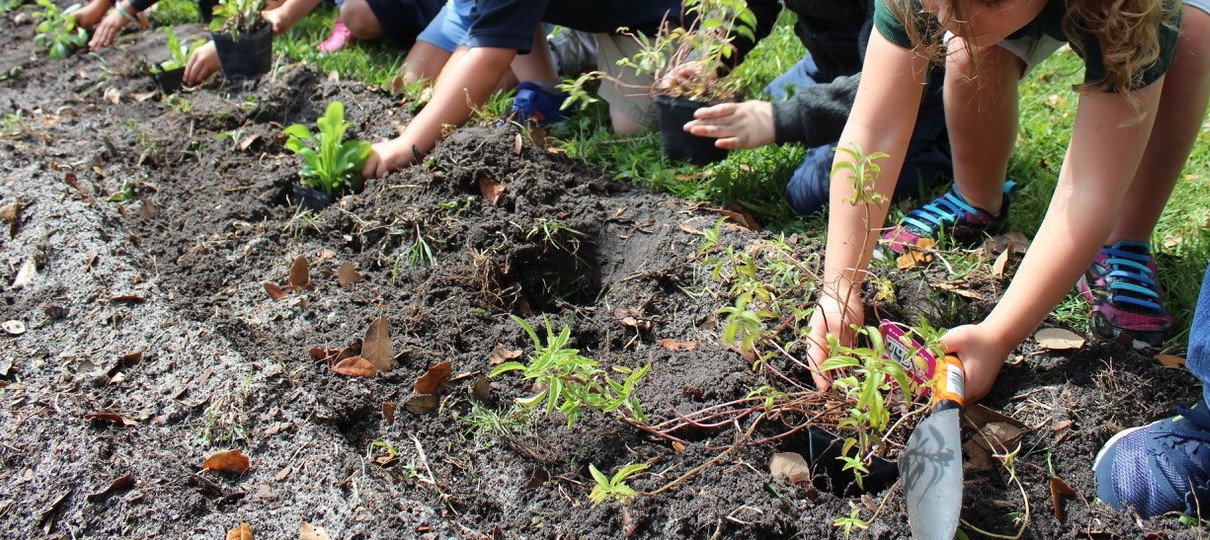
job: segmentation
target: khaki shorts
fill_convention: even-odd
[[[650,92],[654,79],[651,74],[638,74],[631,68],[617,66],[618,60],[632,56],[640,51],[640,46],[632,36],[609,33],[595,34],[598,46],[597,51],[598,69],[607,72],[615,80],[603,80],[598,93],[609,105],[637,123],[649,128],[655,126],[654,110]]]

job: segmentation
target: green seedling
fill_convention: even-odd
[[[37,0],[37,4],[42,7],[42,11],[34,16],[39,19],[34,40],[35,46],[47,49],[51,58],[58,59],[66,58],[73,49],[84,46],[89,39],[86,30],[78,26],[74,16],[64,14],[62,9],[50,0]]]
[[[315,121],[319,132],[314,134],[304,124],[292,124],[283,131],[288,137],[285,147],[303,158],[304,164],[300,172],[302,186],[318,189],[331,194],[361,182],[360,171],[371,151],[371,146],[368,142],[356,140],[345,141],[344,137],[351,124],[344,119],[344,108],[341,101],[333,101],[327,107],[324,115]]]
[[[13,11],[17,9],[24,4],[24,0],[0,0],[0,13],[8,13]]]
[[[165,26],[164,30],[166,37],[166,46],[170,55],[169,59],[152,66],[151,71],[155,73],[170,71],[183,68],[187,64],[188,59],[192,52],[204,44],[205,40],[199,39],[187,46],[183,45],[174,31],[171,26]]]
[[[870,527],[867,521],[860,519],[861,509],[854,504],[849,515],[837,518],[833,520],[833,526],[841,528],[846,539],[850,538],[855,529],[860,530],[866,530]]]
[[[613,371],[625,375],[622,381],[614,380],[607,372],[599,368],[597,362],[580,354],[579,350],[567,347],[570,337],[570,328],[565,327],[556,335],[549,321],[545,320],[547,337],[544,344],[530,324],[517,316],[509,316],[525,330],[537,350],[528,357],[528,363],[513,361],[502,363],[488,375],[493,378],[507,372],[518,371],[541,390],[533,396],[517,399],[517,403],[524,407],[543,407],[547,413],[557,412],[565,414],[569,428],[578,420],[584,409],[617,414],[626,422],[642,423],[647,420],[633,391],[647,373],[650,365],[635,369],[614,366]]]
[[[623,466],[611,477],[607,477],[593,465],[589,464],[589,471],[595,481],[595,485],[589,495],[590,501],[594,504],[599,504],[608,500],[612,500],[624,505],[630,503],[638,496],[637,492],[626,483],[633,475],[648,468],[648,464],[628,464]]]
[[[210,23],[210,31],[228,33],[236,35],[257,30],[264,22],[260,12],[264,9],[265,0],[219,0]]]

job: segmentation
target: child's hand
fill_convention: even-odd
[[[194,51],[190,56],[185,67],[183,78],[183,83],[189,86],[194,86],[204,82],[207,78],[220,69],[220,65],[214,41],[210,41],[205,44]]]
[[[96,26],[93,35],[88,44],[90,50],[96,51],[109,46],[128,23],[130,21],[116,9],[111,9]]]
[[[1002,332],[993,332],[982,323],[977,325],[965,325],[951,329],[942,337],[943,347],[947,353],[957,355],[962,361],[965,371],[965,396],[967,403],[972,403],[981,399],[990,391],[1012,347],[1001,342],[999,338]]]
[[[851,345],[856,338],[852,325],[862,326],[864,312],[859,292],[849,295],[847,307],[840,300],[829,294],[821,293],[810,321],[809,349],[805,360],[811,372],[813,380],[819,390],[824,391],[830,389],[832,378],[831,374],[819,370],[819,366],[830,357],[831,352],[828,346],[828,335],[836,336],[840,344]]]
[[[415,163],[416,155],[410,142],[401,137],[388,141],[376,143],[372,145],[370,154],[362,170],[362,177],[366,179],[380,178],[393,171],[411,166]]]
[[[699,62],[687,62],[670,69],[664,77],[657,81],[656,88],[665,90],[672,89],[687,83],[692,79],[700,77],[705,68]]]
[[[284,5],[275,8],[262,11],[262,16],[271,26],[272,35],[276,36],[286,32],[298,22],[299,17]]]
[[[685,124],[683,130],[696,136],[717,138],[715,147],[727,149],[746,149],[758,147],[774,142],[773,108],[771,103],[754,100],[738,103],[724,103],[697,110],[694,115],[695,119]]]

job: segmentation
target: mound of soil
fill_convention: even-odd
[[[483,379],[508,352],[535,348],[514,317],[571,331],[570,345],[607,368],[652,366],[636,393],[653,426],[743,398],[769,381],[721,341],[716,312],[732,300],[702,293],[697,251],[719,214],[617,181],[507,127],[460,129],[419,166],[374,182],[319,212],[300,212],[289,196],[300,162],[283,148],[282,125],[313,122],[330,100],[342,100],[359,139],[390,138],[409,115],[393,96],[360,83],[337,81],[288,61],[254,86],[230,89],[214,85],[162,101],[140,66],[164,47],[156,32],[125,37],[115,49],[50,62],[30,41],[34,26],[19,11],[0,20],[2,200],[18,211],[0,236],[0,266],[4,273],[0,320],[23,322],[24,330],[4,334],[0,363],[0,529],[11,538],[218,538],[245,521],[258,539],[297,538],[303,526],[322,527],[334,538],[822,538],[843,536],[833,521],[856,510],[870,528],[853,534],[878,538],[909,536],[900,487],[890,475],[863,496],[772,478],[767,465],[776,451],[804,452],[802,434],[779,437],[778,422],[734,423],[679,431],[677,443],[603,414],[586,414],[570,428],[564,415],[538,415],[531,425],[491,419],[534,390],[516,374]],[[969,524],[1007,534],[1028,513],[1028,538],[1180,536],[1190,533],[1173,518],[1139,521],[1093,501],[1092,459],[1099,446],[1117,430],[1167,415],[1198,396],[1192,377],[1115,344],[1095,343],[1071,352],[1046,352],[1027,342],[985,403],[1027,426],[1013,465],[1020,490],[1003,465],[969,469],[963,515]],[[366,379],[338,374],[327,351],[356,346],[377,319],[386,320],[395,368]],[[640,461],[651,465],[630,484],[644,494],[627,507],[590,504],[590,464],[605,472]],[[919,316],[935,277],[912,270],[894,275],[903,317]],[[983,301],[953,297],[971,317],[987,312],[1007,278],[976,279]],[[416,396],[416,379],[448,361],[453,375],[435,399]],[[251,461],[243,473],[203,469],[206,456],[234,448]],[[741,250],[767,238],[765,234],[727,225],[719,244]],[[1059,518],[1052,509],[1052,475],[1076,490]],[[796,245],[804,261],[820,246]],[[291,265],[306,260],[307,278]]]

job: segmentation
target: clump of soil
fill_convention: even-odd
[[[538,415],[532,426],[474,424],[535,391],[513,374],[491,379],[487,397],[479,377],[492,370],[496,348],[531,352],[533,344],[509,315],[572,332],[571,345],[607,367],[653,366],[637,394],[654,424],[744,397],[768,381],[720,340],[715,314],[730,298],[688,294],[702,287],[695,254],[718,214],[611,179],[613,174],[548,151],[511,128],[467,128],[442,143],[422,165],[378,180],[320,212],[301,212],[286,197],[299,169],[297,159],[282,148],[281,126],[314,121],[330,100],[343,100],[358,138],[381,140],[408,118],[394,97],[355,82],[334,82],[304,66],[287,63],[254,86],[235,89],[213,85],[162,101],[138,66],[164,44],[155,32],[126,37],[116,49],[49,62],[31,44],[32,25],[12,13],[1,20],[2,204],[16,203],[20,210],[0,240],[0,267],[6,269],[0,319],[22,321],[25,332],[1,337],[0,530],[15,538],[217,538],[246,521],[257,538],[296,538],[303,523],[324,527],[334,538],[821,538],[841,535],[832,522],[857,504],[873,538],[908,536],[901,492],[891,475],[863,498],[771,478],[767,466],[775,451],[803,451],[801,435],[736,446],[748,424],[690,431],[680,445],[602,414],[589,414],[569,429],[561,415]],[[1032,511],[1027,537],[1136,537],[1155,531],[1185,534],[1175,519],[1136,521],[1093,501],[1092,455],[1114,431],[1166,415],[1198,396],[1191,377],[1113,344],[1092,344],[1072,353],[1054,353],[1026,343],[985,402],[1028,426],[1015,463]],[[1003,466],[968,472],[964,518],[983,529],[1008,532],[1025,505]],[[340,375],[310,349],[343,349],[379,317],[386,318],[397,367],[369,379]],[[590,464],[605,472],[639,461],[652,464],[631,486],[650,493],[703,465],[700,471],[627,507],[589,504]],[[448,361],[453,375],[431,412],[410,412],[416,378]],[[203,458],[230,447],[239,449],[252,466],[242,473],[202,469]],[[298,256],[306,258],[311,283],[275,300],[263,284],[286,285]],[[920,270],[895,274],[901,305],[915,305],[911,291],[930,291]],[[1053,516],[1049,488],[1052,473],[1076,489],[1061,520]],[[765,236],[727,226],[720,242],[740,250]],[[987,276],[985,303],[962,301],[972,313],[987,312],[1003,282]],[[355,270],[362,280],[342,285],[342,265]],[[776,436],[778,423],[767,422],[755,435]],[[800,245],[804,259],[818,244]]]

